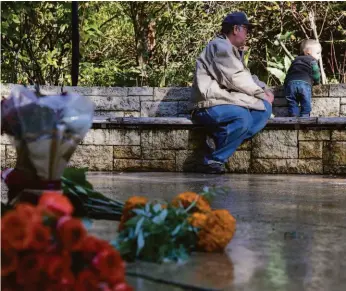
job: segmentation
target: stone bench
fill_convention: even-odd
[[[93,128],[116,128],[129,127],[129,126],[141,128],[148,127],[180,127],[195,128],[202,127],[204,126],[194,123],[190,118],[176,117],[165,117],[167,118],[159,117],[127,117],[109,118],[95,117],[93,123]],[[342,129],[346,127],[346,117],[311,117],[307,118],[285,117],[276,117],[268,120],[266,128],[283,127],[305,128],[308,127],[328,128],[333,127]]]

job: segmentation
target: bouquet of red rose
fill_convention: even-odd
[[[2,290],[15,291],[24,290],[51,291],[56,290],[63,291],[74,290],[79,291],[88,290],[129,291],[133,289],[125,282],[125,265],[119,253],[107,242],[87,234],[81,220],[71,217],[73,207],[66,197],[58,193],[51,191],[42,195],[37,206],[24,203],[17,204],[14,210],[8,211],[1,219],[1,276]]]

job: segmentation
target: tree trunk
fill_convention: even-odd
[[[71,70],[72,86],[76,86],[78,85],[79,65],[79,57],[80,59],[79,52],[79,37],[78,16],[78,2],[76,1],[72,1],[72,66]]]
[[[309,17],[311,28],[313,32],[314,37],[319,43],[319,39],[316,26],[315,17],[314,11],[310,10],[312,11],[309,11]],[[327,80],[323,65],[322,54],[319,60],[320,67],[321,73],[322,84],[327,84]]]
[[[134,28],[135,39],[136,47],[136,58],[137,64],[141,70],[141,78],[139,84],[141,86],[148,85],[148,77],[147,66],[154,50],[156,45],[156,24],[154,20],[150,20],[148,16],[149,4],[146,2],[131,2],[129,8],[130,6],[130,15]]]

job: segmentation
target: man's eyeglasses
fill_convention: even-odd
[[[245,25],[241,25],[238,27],[242,27],[245,31],[247,33],[251,33],[251,28]]]

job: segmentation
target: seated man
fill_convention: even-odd
[[[192,90],[192,98],[193,107],[192,120],[196,122],[207,126],[208,132],[214,142],[214,147],[212,151],[204,156],[205,173],[220,174],[225,172],[224,164],[244,140],[251,137],[264,128],[271,115],[272,109],[271,104],[275,97],[266,87],[264,83],[259,81],[257,77],[251,75],[250,71],[244,65],[240,50],[244,47],[250,24],[245,14],[240,11],[227,15],[222,24],[221,33],[207,45],[197,60],[196,70]]]

